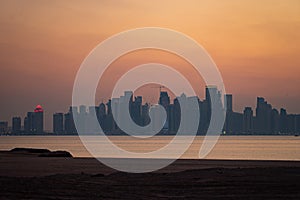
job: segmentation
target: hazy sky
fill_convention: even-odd
[[[0,120],[9,120],[14,115],[24,117],[27,111],[33,110],[36,104],[42,104],[47,114],[47,120],[52,118],[52,112],[66,112],[71,102],[71,97],[74,78],[81,63],[90,51],[99,43],[111,35],[130,29],[148,26],[155,26],[173,29],[188,35],[193,38],[208,51],[218,66],[225,82],[226,92],[234,94],[234,108],[238,111],[242,111],[244,106],[255,106],[256,96],[263,96],[276,108],[285,107],[289,112],[300,113],[300,93],[299,89],[300,81],[300,0],[233,0],[155,1],[110,1],[66,1],[62,0],[52,1],[28,0],[24,1],[2,0],[0,4],[0,90],[1,94],[0,113]],[[182,60],[171,54],[154,51],[133,52],[121,58],[115,62],[109,72],[109,78],[99,85],[100,91],[96,100],[106,99],[113,84],[107,80],[117,80],[119,76],[131,67],[142,63],[152,61],[161,62],[172,65],[187,76],[192,74],[190,67]],[[197,78],[191,78],[194,84],[199,84],[197,92],[202,99],[204,86]],[[51,122],[46,125],[47,129],[51,129]]]

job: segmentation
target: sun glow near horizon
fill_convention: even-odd
[[[300,96],[298,88],[300,84],[300,62],[299,58],[300,46],[300,2],[296,0],[282,1],[278,0],[252,1],[248,0],[242,1],[233,0],[221,1],[135,1],[74,1],[70,3],[66,1],[53,1],[49,2],[28,0],[30,1],[2,1],[0,16],[0,42],[1,90],[4,97],[1,107],[6,118],[14,114],[24,113],[33,105],[40,103],[45,104],[49,112],[64,110],[70,103],[73,81],[81,63],[87,54],[98,44],[105,39],[119,32],[139,27],[152,26],[167,28],[181,32],[193,38],[207,50],[216,63],[223,77],[227,92],[235,94],[235,105],[237,110],[241,110],[245,106],[254,106],[256,96],[264,96],[277,107],[285,107],[291,112],[300,112],[299,102]],[[110,69],[113,75],[118,76],[124,65],[128,68],[136,63],[141,63],[150,59],[147,52],[142,56],[138,53],[118,63],[117,67]],[[163,61],[170,64],[175,63],[176,58],[157,54],[154,59]],[[178,61],[177,68],[187,74],[193,73],[190,68]],[[34,91],[44,91],[48,88],[44,95],[40,95]],[[203,88],[199,87],[197,92],[201,95]],[[24,104],[17,105],[21,97]],[[193,84],[197,84],[200,79],[196,78]],[[13,106],[13,110],[4,109]],[[19,94],[14,91],[24,91]]]

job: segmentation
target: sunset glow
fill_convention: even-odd
[[[71,93],[75,75],[82,61],[95,46],[105,39],[119,32],[139,27],[152,26],[168,28],[181,32],[193,38],[207,50],[214,60],[222,74],[227,92],[234,94],[235,109],[241,111],[244,106],[254,106],[256,96],[263,96],[276,107],[286,107],[289,112],[300,113],[299,105],[300,93],[298,88],[300,84],[300,61],[299,57],[300,47],[300,2],[296,0],[239,1],[235,0],[221,1],[137,1],[73,1],[69,3],[65,1],[51,1],[50,5],[42,1],[16,1],[2,1],[0,16],[0,51],[1,105],[2,117],[5,119],[19,113],[24,113],[30,108],[41,101],[49,113],[59,110],[64,111],[71,102]],[[168,64],[183,72],[187,76],[193,74],[192,68],[183,60],[168,53],[147,51],[143,52],[134,52],[121,58],[111,66],[109,81],[115,80],[125,71],[138,64],[155,61]],[[100,93],[96,100],[108,99],[113,83],[103,79],[106,87],[99,86]],[[201,99],[205,91],[200,77],[190,77]],[[42,95],[35,91],[44,91]]]

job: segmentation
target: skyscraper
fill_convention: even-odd
[[[174,104],[170,104],[168,107],[167,113],[168,117],[168,126],[169,124],[168,131],[170,133],[174,133],[175,131],[175,115],[176,117],[175,112],[175,108]]]
[[[112,102],[110,99],[107,103],[107,116],[105,122],[106,130],[109,132],[113,131],[115,127],[115,123],[112,113]]]
[[[57,134],[61,134],[64,133],[64,126],[63,122],[64,118],[63,117],[63,113],[55,113],[53,116],[53,132]]]
[[[142,126],[142,98],[141,96],[137,96],[132,104],[130,112],[132,118],[135,123],[141,126]]]
[[[256,122],[255,126],[256,132],[261,133],[271,133],[271,118],[272,106],[265,101],[264,98],[260,97],[257,97],[257,101],[256,116]]]
[[[87,133],[94,134],[100,131],[98,129],[99,123],[97,116],[97,113],[99,113],[99,107],[95,106],[89,106],[89,111],[86,117],[86,129]]]
[[[21,132],[21,118],[19,117],[13,117],[12,120],[12,133],[17,134]]]
[[[27,133],[38,133],[40,134],[44,132],[43,126],[44,128],[43,111],[43,107],[42,109],[41,105],[37,105],[33,112],[28,112],[26,117],[24,119],[24,132]]]
[[[97,117],[101,127],[103,131],[107,131],[106,120],[106,107],[104,103],[101,103],[99,106],[98,112],[97,113]]]
[[[225,95],[226,111],[226,117],[225,121],[224,128],[225,133],[230,133],[232,131],[233,121],[233,98],[232,94],[227,94]]]
[[[149,110],[149,104],[147,103],[143,105],[142,106],[142,115],[141,113],[142,121],[142,125],[145,126],[149,124],[150,123]]]
[[[287,132],[290,133],[295,134],[296,132],[296,125],[297,127],[296,122],[296,115],[292,114],[288,114],[290,115],[287,115],[287,125],[288,129],[287,127]]]
[[[35,120],[34,116],[34,112],[27,112],[27,118],[26,116],[24,120],[25,132],[28,133],[33,133],[35,132],[34,121]]]
[[[159,104],[163,106],[166,110],[167,112],[167,109],[170,103],[170,97],[169,97],[167,92],[163,91],[161,92],[160,93]]]
[[[251,107],[247,107],[244,109],[243,120],[243,132],[248,134],[251,133],[252,133],[253,129],[253,111]]]
[[[280,111],[280,126],[279,124],[280,133],[287,133],[287,128],[288,130],[287,123],[288,123],[287,120],[287,113],[285,109],[281,108]]]
[[[168,112],[168,108],[170,104],[170,98],[167,92],[163,91],[160,92],[159,104],[164,107],[167,114],[167,118],[164,125],[163,129],[166,130],[169,128]]]
[[[272,109],[271,114],[271,133],[274,134],[278,134],[280,130],[280,125],[279,127],[280,121],[280,117],[279,113],[277,109]]]
[[[233,111],[233,107],[232,94],[226,94],[225,97],[226,104],[226,108],[228,112],[232,112]]]
[[[29,120],[27,116],[24,118],[24,131],[25,133],[29,133],[30,132],[29,129]],[[27,113],[27,115],[28,115],[28,114]]]
[[[33,129],[35,133],[43,133],[44,131],[43,113],[44,112],[42,107],[40,106],[42,105],[37,105],[34,111],[34,116],[33,114],[34,119],[33,124]]]
[[[163,134],[166,130],[165,127],[166,121],[168,120],[164,121],[166,120],[161,116],[163,116],[161,112],[161,109],[159,109],[159,105],[155,104],[150,107],[150,110],[153,114],[151,122],[152,125],[151,130],[155,132],[159,132],[163,131]],[[162,124],[164,124],[163,129],[165,129],[165,130],[159,130],[159,129]]]
[[[97,111],[99,111],[97,115],[98,116],[101,118],[103,118],[106,114],[106,107],[104,103],[101,103],[99,106],[99,110]]]
[[[296,115],[296,133],[299,134],[300,134],[300,115],[298,115],[300,114]]]
[[[77,132],[74,121],[74,117],[72,116],[77,115],[78,115],[78,108],[76,107],[70,107],[69,110],[69,112],[64,115],[64,129],[66,134],[73,134],[77,133]]]
[[[87,109],[85,105],[80,105],[79,108],[79,113],[77,118],[73,118],[76,120],[76,125],[79,125],[76,127],[79,132],[82,133],[86,133],[87,131],[87,123],[86,125],[87,119]]]
[[[219,104],[221,100],[220,92],[218,90],[217,86],[211,85],[210,86],[206,86],[205,90],[206,100],[208,100],[209,104],[216,103],[214,104]],[[231,104],[232,102],[232,97],[231,99]],[[228,102],[230,102],[229,100]]]
[[[0,121],[0,134],[6,134],[8,131],[8,122],[6,121]]]

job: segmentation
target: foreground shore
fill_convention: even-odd
[[[47,154],[41,157],[39,153],[35,153],[23,151],[11,152],[3,150],[0,154],[0,193],[1,199],[165,199],[169,198],[178,199],[186,198],[193,199],[300,199],[300,162],[294,161],[248,161],[226,160],[178,160],[169,166],[161,170],[155,172],[143,174],[132,174],[119,172],[105,166],[93,158],[74,158],[62,153]]]

